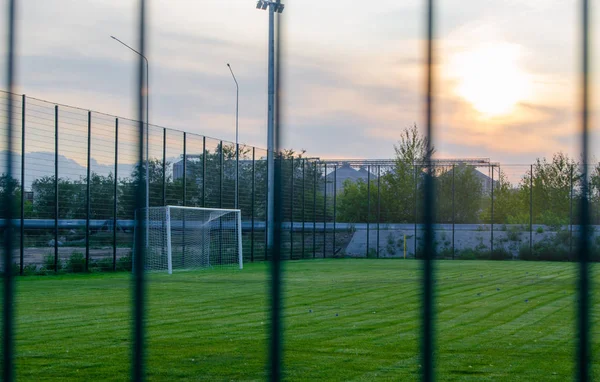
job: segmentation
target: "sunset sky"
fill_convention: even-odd
[[[440,157],[487,157],[502,163],[527,163],[560,150],[579,156],[579,126],[576,112],[579,62],[579,29],[578,0],[447,0],[438,2],[438,72],[435,144]],[[307,150],[310,155],[325,158],[390,158],[401,129],[414,123],[423,128],[424,2],[415,0],[364,2],[287,0],[284,16],[284,147]],[[229,140],[235,138],[235,87],[225,63],[231,63],[240,84],[240,142],[266,147],[267,87],[267,12],[256,10],[254,0],[207,1],[203,0],[149,1],[150,123]],[[111,39],[111,34],[136,47],[136,1],[114,0],[21,0],[18,21],[18,92],[34,97],[131,118],[135,118],[135,55]],[[600,29],[595,28],[593,41],[595,52],[593,68],[598,68]],[[593,151],[600,159],[600,146],[594,134]],[[599,89],[599,76],[594,77],[594,88]],[[593,105],[598,111],[598,96]]]

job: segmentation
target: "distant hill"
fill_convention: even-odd
[[[34,180],[41,177],[54,175],[54,153],[50,152],[27,152],[25,159],[25,189],[29,190]],[[86,177],[87,169],[85,165],[81,165],[76,161],[63,155],[58,155],[59,171],[59,178],[65,178],[74,180]],[[91,161],[91,166],[92,172],[105,176],[114,173],[114,165],[99,164],[92,156]],[[117,170],[119,178],[129,177],[134,167],[133,163],[119,163]],[[21,155],[18,153],[13,153],[13,177],[20,180],[21,166]],[[6,164],[5,163],[6,151],[0,151],[0,173],[5,173]],[[179,158],[167,158],[168,162],[173,163]]]

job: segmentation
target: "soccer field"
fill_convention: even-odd
[[[438,261],[436,290],[437,332],[436,370],[440,380],[571,380],[573,374],[575,355],[576,264],[569,263],[466,261]],[[284,262],[284,371],[287,380],[318,381],[419,380],[420,296],[420,262],[413,260],[346,259]],[[221,271],[176,272],[172,275],[155,273],[148,276],[147,371],[150,380],[266,380],[268,313],[268,263],[246,264],[243,271]],[[125,380],[129,377],[131,353],[131,276],[125,273],[23,277],[17,279],[16,324],[17,380]],[[592,310],[592,327],[597,329],[599,309],[595,304]],[[598,336],[594,334],[592,349],[595,355],[599,349]],[[593,266],[594,279],[598,276],[598,266]],[[592,373],[600,376],[596,362]]]

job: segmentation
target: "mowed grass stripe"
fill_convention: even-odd
[[[328,260],[303,260],[284,263],[284,346],[285,372],[289,380],[316,381],[417,380],[419,375],[419,346],[421,302],[421,262],[412,260],[356,259]],[[576,264],[560,263],[469,261],[437,261],[436,265],[437,371],[440,380],[562,380],[571,378],[574,358]],[[246,264],[243,271],[222,270],[177,272],[172,275],[153,273],[148,275],[147,358],[149,380],[265,380],[269,309],[269,263]],[[131,337],[131,276],[121,273],[17,278],[17,374],[22,380],[126,380],[129,376]],[[600,309],[594,305],[592,319],[597,326]],[[594,353],[600,350],[596,338],[592,336]],[[593,277],[599,277],[599,268],[593,265]]]

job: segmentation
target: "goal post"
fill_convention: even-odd
[[[167,271],[170,275],[175,269],[243,268],[241,212],[239,209],[226,209],[170,206],[145,208],[141,209],[140,224],[146,224],[147,242],[145,262],[145,269],[151,271]]]

